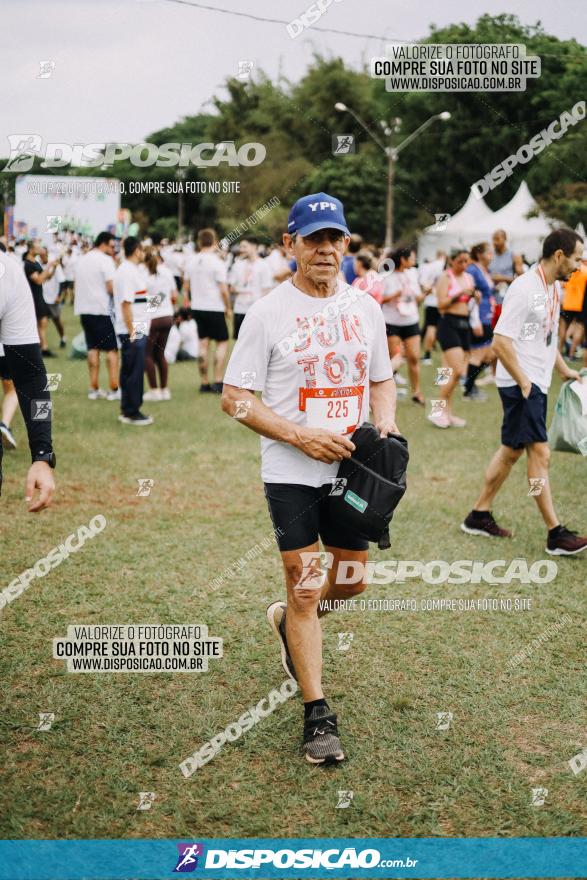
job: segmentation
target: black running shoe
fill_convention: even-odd
[[[579,536],[577,532],[572,531],[563,526],[561,526],[558,532],[552,537],[549,535],[547,542],[546,551],[549,555],[576,555],[587,548],[587,537]]]
[[[490,511],[487,511],[483,517],[474,517],[472,512],[469,513],[464,521],[461,525],[461,530],[468,534],[489,537],[508,538],[512,536],[512,532],[506,529],[499,527]]]
[[[200,385],[200,390],[199,388],[200,393],[212,393],[212,386],[209,384],[204,383]]]
[[[342,761],[344,756],[338,735],[337,722],[337,716],[326,706],[315,706],[311,714],[304,722],[303,750],[307,761],[313,764],[334,763]]]
[[[286,603],[278,601],[268,606],[266,613],[268,621],[273,631],[280,642],[281,648],[281,659],[282,665],[286,673],[293,681],[297,681],[295,671],[288,647],[285,630],[285,625]]]
[[[140,412],[136,414],[131,416],[126,416],[122,414],[118,416],[119,421],[125,424],[136,426],[147,426],[153,424],[153,418]]]
[[[211,389],[212,393],[221,394],[222,394],[223,390],[223,383],[221,382],[216,382],[211,385]]]

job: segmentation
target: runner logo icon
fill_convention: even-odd
[[[203,845],[199,843],[193,844],[183,843],[177,845],[179,854],[176,866],[173,870],[174,873],[184,873],[193,872],[196,868],[198,864],[198,857],[203,856]]]

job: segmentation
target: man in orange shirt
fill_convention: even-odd
[[[569,358],[574,358],[575,351],[578,345],[587,338],[587,299],[585,295],[587,286],[587,249],[583,252],[581,268],[574,272],[564,286],[564,294],[560,317],[559,336],[559,348],[564,354],[564,347],[570,327],[574,323],[569,352]],[[584,353],[584,364],[587,368],[587,347]]]

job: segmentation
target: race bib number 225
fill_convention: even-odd
[[[321,428],[337,433],[349,434],[355,430],[359,422],[362,405],[364,386],[349,386],[337,388],[299,388],[299,410],[306,413],[306,423],[308,427]]]

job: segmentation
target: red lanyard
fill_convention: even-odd
[[[548,287],[542,267],[539,265],[537,268],[537,272],[542,281],[546,295],[546,303],[548,311],[548,323],[545,336],[548,345],[549,344],[554,323],[554,317],[559,299],[558,290],[556,282],[553,282],[553,298],[551,304]]]

